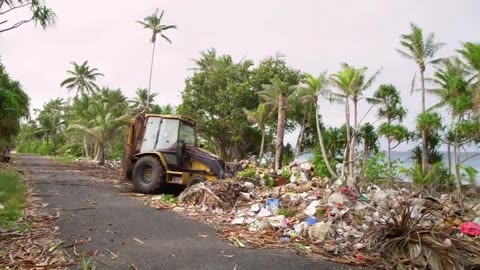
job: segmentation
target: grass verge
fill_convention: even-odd
[[[69,156],[51,156],[50,158],[54,160],[55,161],[62,163],[71,163],[75,162],[78,158],[77,157]]]
[[[15,171],[11,170],[0,170],[0,203],[3,207],[0,206],[0,228],[6,230],[11,229],[17,220],[22,217],[23,212],[22,209],[26,201],[26,194],[27,186],[22,182],[21,178],[21,174]]]

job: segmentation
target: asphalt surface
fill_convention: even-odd
[[[36,196],[40,196],[48,205],[49,211],[60,213],[57,225],[60,229],[59,237],[67,245],[79,240],[91,238],[91,242],[77,246],[76,253],[99,251],[95,257],[97,269],[223,269],[231,270],[262,269],[288,270],[301,269],[352,269],[352,268],[326,261],[313,260],[296,254],[290,250],[261,250],[236,248],[215,235],[215,230],[207,225],[189,219],[177,213],[157,210],[143,205],[141,200],[122,195],[120,189],[108,182],[75,172],[46,158],[35,156],[18,156],[22,168],[30,177],[29,181]],[[66,252],[73,257],[74,253],[72,248],[67,248]],[[113,260],[110,252],[119,257]]]

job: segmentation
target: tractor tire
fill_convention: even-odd
[[[147,194],[152,193],[158,190],[164,186],[166,182],[165,180],[166,176],[165,171],[158,158],[151,156],[142,157],[134,164],[132,174],[132,180],[135,191],[140,193]]]
[[[193,176],[187,186],[187,188],[199,183],[204,182],[206,181],[205,177],[201,176]]]

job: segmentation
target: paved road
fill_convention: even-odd
[[[58,223],[60,230],[60,238],[67,244],[72,243],[76,240],[91,238],[92,242],[77,248],[78,253],[98,250],[96,269],[134,269],[131,264],[140,269],[224,269],[230,270],[263,269],[287,270],[302,269],[350,269],[347,267],[324,261],[314,261],[287,250],[265,250],[241,249],[232,246],[215,235],[215,230],[204,224],[186,218],[177,213],[156,210],[142,205],[141,201],[120,194],[120,190],[103,181],[71,171],[45,158],[34,156],[20,156],[21,168],[31,175],[30,181],[35,193],[42,197],[50,211],[60,211]],[[114,261],[107,249],[119,256]],[[72,249],[66,249],[73,256]],[[210,235],[205,238],[198,235]]]

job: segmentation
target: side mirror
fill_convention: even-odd
[[[183,140],[179,140],[178,142],[177,140],[177,147],[176,154],[177,162],[177,166],[181,167],[182,166],[185,150],[185,144]]]

